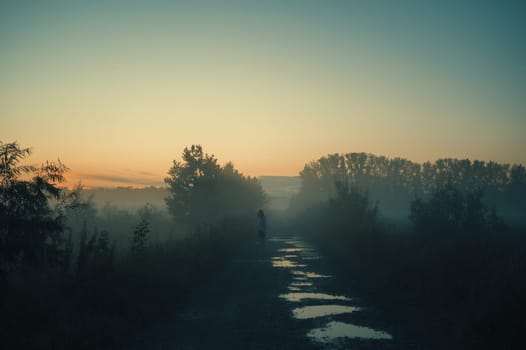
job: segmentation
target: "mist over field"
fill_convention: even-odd
[[[309,325],[297,325],[294,320],[339,316],[335,336],[353,344],[355,336],[384,347],[405,347],[407,342],[422,341],[434,347],[482,348],[482,344],[515,344],[521,336],[522,322],[517,311],[525,306],[525,281],[521,272],[526,266],[526,168],[522,165],[449,158],[421,164],[402,159],[363,153],[329,154],[306,164],[298,177],[276,176],[252,177],[243,175],[230,162],[222,163],[199,145],[184,148],[181,159],[173,162],[163,187],[84,188],[79,184],[71,190],[62,186],[69,170],[62,162],[47,162],[39,167],[24,164],[33,151],[16,143],[1,143],[1,240],[2,311],[6,317],[1,325],[8,343],[23,348],[65,348],[75,346],[119,348],[138,342],[145,348],[156,347],[167,333],[171,344],[196,344],[195,338],[185,337],[193,327],[207,327],[207,317],[200,326],[191,326],[177,309],[196,308],[205,313],[225,303],[207,294],[222,295],[227,280],[228,303],[240,313],[232,319],[228,312],[216,319],[215,336],[226,344],[223,316],[236,322],[256,317],[266,305],[238,293],[246,288],[256,299],[274,296],[285,301],[274,305],[267,321],[277,319],[294,333]],[[308,330],[307,337],[291,338],[288,332],[273,328],[263,332],[236,327],[266,342],[270,336],[285,346],[315,347],[333,342],[323,333],[337,324],[328,323],[326,327]],[[147,341],[131,336],[146,319],[156,336]],[[181,332],[174,333],[153,322],[171,313]],[[288,303],[316,299],[316,303],[292,310],[292,319],[287,316]],[[384,310],[360,313],[367,305],[352,301],[362,298]],[[479,333],[480,324],[489,327],[497,321],[506,327],[492,326],[492,333]],[[471,329],[470,335],[453,335],[457,327]],[[318,292],[322,289],[334,289],[337,281],[339,295]],[[434,323],[430,330],[416,325],[421,321]],[[22,332],[30,332],[35,336],[21,343]],[[286,288],[289,294],[275,294],[274,279],[280,291]],[[242,308],[235,308],[236,303],[248,303]],[[240,335],[241,344],[251,340]],[[368,323],[379,316],[382,322]],[[210,346],[209,339],[198,346]],[[58,326],[67,322],[69,329]]]
[[[489,350],[526,348],[526,148],[525,3],[519,1],[317,0],[257,1],[71,0],[67,2],[0,0],[0,349],[33,350],[180,349],[371,350]]]
[[[143,188],[123,187],[112,188],[110,187],[100,187],[85,189],[83,194],[87,197],[92,197],[95,207],[100,210],[107,204],[115,206],[122,209],[132,210],[136,210],[148,203],[157,208],[163,210],[165,209],[165,199],[169,192],[167,188],[163,187],[152,187]],[[263,188],[266,193],[269,201],[268,205],[271,210],[284,210],[288,208],[291,197],[298,192],[300,185],[300,178],[297,176],[262,176],[258,178]]]

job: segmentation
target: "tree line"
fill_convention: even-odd
[[[403,215],[409,206],[410,201],[417,197],[427,198],[436,190],[449,185],[463,192],[481,191],[486,204],[498,207],[513,219],[519,217],[526,211],[526,168],[520,164],[505,164],[489,161],[447,158],[439,159],[434,162],[417,163],[403,158],[392,158],[365,153],[336,154],[324,156],[307,164],[300,173],[302,184],[298,194],[290,204],[293,209],[300,210],[318,202],[326,200],[336,194],[335,182],[346,182],[367,190],[371,199],[380,201],[384,214]]]
[[[526,194],[523,166],[456,160],[440,160],[420,165],[397,158],[391,159],[364,154],[351,153],[346,155],[328,155],[306,165],[301,174],[302,184],[291,208],[302,230],[338,259],[346,271],[359,281],[358,287],[404,329],[416,329],[412,336],[422,343],[438,349],[474,349],[513,348],[522,341],[525,328],[521,315],[526,311],[526,242],[524,201]],[[408,219],[408,224],[403,226],[392,225],[383,213],[390,204],[398,206],[398,214]],[[519,213],[518,221],[510,223],[501,214],[500,204]]]
[[[199,144],[183,149],[181,160],[174,161],[165,180],[169,187],[169,195],[166,201],[170,217],[165,217],[161,211],[147,203],[134,214],[107,204],[100,210],[95,209],[92,198],[86,196],[80,185],[71,191],[64,186],[68,169],[61,161],[47,162],[39,166],[25,164],[33,152],[15,142],[5,143],[0,141],[0,315],[0,331],[3,347],[22,349],[110,349],[121,347],[134,340],[133,336],[149,322],[172,310],[183,295],[221,261],[243,240],[251,237],[254,217],[257,209],[265,206],[266,196],[258,181],[239,172],[231,162],[221,165],[215,157],[204,152]],[[168,231],[161,236],[158,231]]]

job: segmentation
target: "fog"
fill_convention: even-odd
[[[206,314],[227,302],[213,329],[218,339],[226,333],[223,327],[239,327],[243,319],[254,321],[266,310],[280,314],[281,325],[291,333],[272,328],[238,331],[244,344],[254,337],[265,344],[269,336],[291,346],[316,347],[315,343],[337,341],[315,336],[331,329],[331,339],[359,337],[390,347],[432,341],[432,349],[455,346],[480,349],[513,344],[522,336],[522,312],[526,310],[524,270],[526,266],[526,171],[523,165],[447,158],[421,164],[406,159],[363,153],[331,154],[306,163],[298,176],[244,176],[232,163],[215,158],[199,145],[187,146],[168,168],[164,187],[132,188],[64,188],[69,168],[61,162],[46,162],[39,167],[27,165],[32,151],[14,142],[0,144],[0,270],[2,319],[0,326],[9,348],[67,349],[120,348],[142,342],[133,337],[171,314],[182,333],[169,342],[174,345],[195,345],[197,340],[185,336],[192,325],[179,310],[199,309]],[[172,331],[162,328],[143,347],[153,348]],[[305,320],[302,333],[294,333],[295,320]],[[432,333],[417,324],[433,323]],[[404,333],[413,326],[417,331],[406,339]],[[209,347],[214,338],[205,338],[201,347]],[[392,322],[401,322],[401,330],[392,329]],[[330,323],[328,317],[338,317],[338,323]],[[202,318],[203,328],[212,321]],[[284,297],[284,289],[296,293]],[[454,329],[470,329],[459,335]],[[240,313],[232,319],[230,309]],[[492,326],[492,333],[479,331]],[[266,304],[265,300],[277,300],[281,302]]]
[[[83,196],[87,198],[91,198],[93,205],[100,211],[107,205],[113,206],[119,209],[131,211],[136,211],[148,203],[157,209],[164,211],[166,210],[166,205],[165,200],[169,193],[167,187],[152,187],[143,188],[125,187],[105,187],[83,188]],[[268,201],[267,207],[274,211],[283,211],[288,210],[292,196],[298,193],[301,183],[300,176],[260,176],[258,178],[267,196]]]

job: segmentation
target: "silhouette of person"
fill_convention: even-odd
[[[260,243],[264,244],[266,236],[267,224],[265,215],[262,209],[259,209],[257,213],[257,233]]]

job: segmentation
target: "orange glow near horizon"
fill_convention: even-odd
[[[285,5],[277,1],[243,4],[185,4],[174,3],[125,5],[73,2],[67,5],[23,6],[16,2],[0,5],[0,140],[34,148],[31,164],[59,158],[72,170],[68,184],[81,181],[87,186],[136,186],[161,185],[173,160],[179,159],[184,147],[200,143],[205,151],[216,156],[221,164],[231,160],[239,171],[248,176],[279,175],[296,176],[306,163],[331,153],[366,152],[420,162],[447,157],[526,164],[526,104],[524,72],[523,17],[504,6],[490,6],[476,16],[450,16],[452,9],[446,4],[400,3],[400,11],[384,11],[372,2],[313,2],[309,7],[298,1]]]

